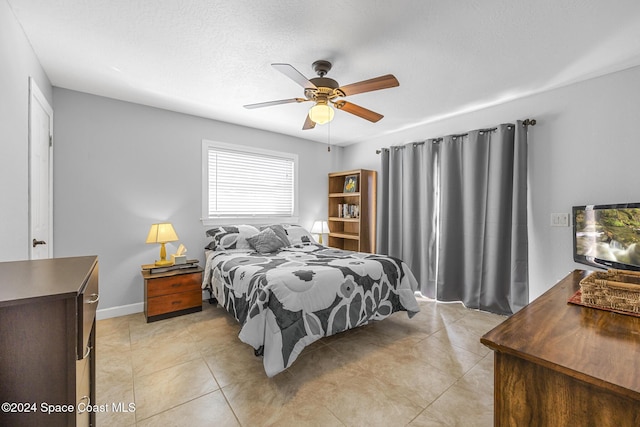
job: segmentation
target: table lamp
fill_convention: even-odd
[[[316,221],[315,221],[312,227],[311,232],[319,235],[318,243],[322,245],[323,244],[323,240],[322,235],[330,232],[328,225],[326,221],[318,220]]]
[[[160,254],[160,260],[155,262],[155,266],[167,266],[172,264],[172,261],[166,259],[166,252],[165,243],[170,242],[177,241],[178,237],[171,223],[160,223],[156,224],[152,224],[148,235],[146,241],[147,244],[154,243],[161,243]]]

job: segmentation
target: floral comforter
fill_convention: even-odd
[[[372,320],[382,320],[397,311],[407,311],[410,318],[420,310],[413,292],[417,289],[417,282],[409,269],[401,260],[386,256],[345,251],[314,244],[288,246],[274,253],[262,254],[248,251],[213,251],[208,254],[202,288],[210,289],[218,300],[242,325],[239,338],[263,355],[265,372],[271,377],[289,367],[304,348],[318,339],[366,324]]]

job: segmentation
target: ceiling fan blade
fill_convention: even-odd
[[[288,99],[272,101],[252,104],[244,105],[244,108],[251,109],[266,107],[276,105],[291,103],[295,102],[299,103],[301,102],[310,101],[310,100],[302,98],[291,98],[293,99]]]
[[[317,87],[311,82],[302,74],[290,64],[279,63],[271,64],[274,68],[287,76],[304,88],[307,89],[317,89]]]
[[[359,106],[358,105],[341,100],[334,103],[337,109],[353,114],[357,116],[375,123],[384,117],[383,115]]]
[[[312,121],[308,114],[307,114],[302,130],[307,130],[312,129],[315,127],[316,123]]]
[[[343,92],[345,96],[389,88],[399,86],[399,81],[391,74],[386,75],[343,86],[338,89]]]

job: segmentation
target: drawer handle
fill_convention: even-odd
[[[89,296],[93,298],[95,298],[87,301],[88,304],[94,304],[98,302],[100,298],[99,294],[96,294],[94,293]]]
[[[86,352],[82,358],[83,359],[84,359],[89,356],[90,353],[92,348],[91,346],[87,346],[87,348]]]
[[[173,305],[181,304],[182,301],[180,300],[176,300],[172,302],[172,306]]]
[[[86,403],[84,406],[85,409],[90,403],[90,397],[86,395],[82,397],[78,402],[77,409],[78,407],[77,413],[81,413],[80,410],[80,403],[84,401],[86,401]]]

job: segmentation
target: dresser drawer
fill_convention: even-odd
[[[148,298],[147,303],[147,316],[149,317],[172,312],[202,306],[202,293],[199,287],[196,290],[167,295],[157,296],[159,297]]]
[[[88,345],[89,336],[93,326],[99,299],[98,278],[98,265],[96,264],[91,273],[83,290],[78,297],[78,335],[77,358],[82,359],[89,350]]]
[[[202,272],[195,272],[193,273],[176,275],[172,276],[147,279],[147,297],[151,298],[159,296],[172,294],[189,291],[197,291],[201,292],[202,278]]]
[[[89,406],[97,403],[90,400],[91,390],[91,365],[90,361],[93,356],[90,351],[86,358],[76,361],[76,403],[75,407],[76,413],[76,427],[88,427],[90,424],[90,415]]]

